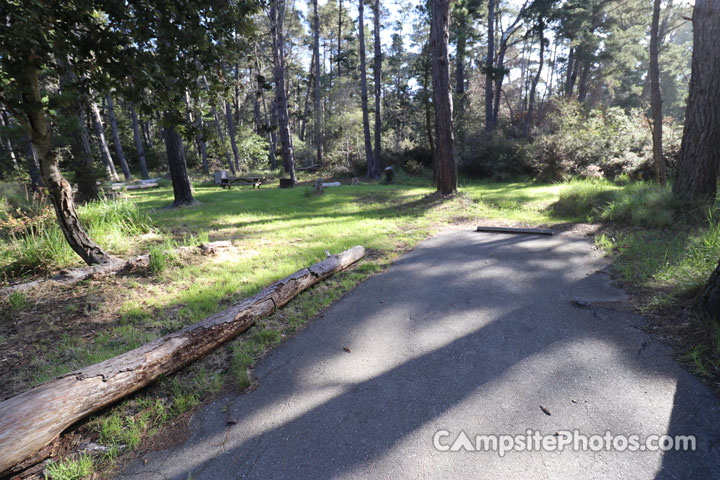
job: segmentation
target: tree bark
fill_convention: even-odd
[[[429,86],[431,82],[432,54],[430,50],[429,42],[424,45],[422,54],[423,56],[423,93],[425,102],[425,121],[427,140],[428,138],[430,152],[433,169],[433,181],[437,183],[437,163],[435,151],[435,145],[432,130],[433,121],[432,114],[432,110],[431,95],[429,91]]]
[[[364,143],[367,168],[367,178],[372,178],[374,170],[373,166],[374,162],[370,132],[369,121],[367,83],[366,58],[366,53],[364,33],[365,26],[364,23],[364,0],[358,0],[358,20],[360,64],[361,98],[361,102],[363,121]]]
[[[651,83],[651,104],[653,131],[653,156],[656,180],[660,185],[664,185],[667,180],[663,155],[662,136],[663,123],[662,106],[662,99],[660,87],[659,61],[658,58],[658,35],[661,4],[661,0],[654,0],[653,5],[653,13],[651,26],[649,74]]]
[[[538,30],[540,42],[539,63],[537,72],[532,82],[529,97],[528,109],[523,131],[523,134],[526,138],[530,136],[532,126],[535,103],[536,91],[537,85],[541,76],[544,63],[545,42],[544,33],[544,26],[541,22]]]
[[[308,86],[306,93],[304,104],[300,131],[299,136],[300,140],[305,141],[305,135],[306,129],[307,119],[309,112],[309,102],[311,90],[315,91],[314,90],[314,84],[315,74],[314,70],[315,60],[315,54],[313,49],[310,67]]]
[[[488,17],[487,21],[488,39],[487,52],[485,64],[486,71],[485,92],[485,131],[488,135],[492,134],[495,128],[493,120],[493,89],[495,44],[494,32],[495,14],[495,8],[496,0],[488,0]],[[436,61],[434,57],[433,64],[434,66]],[[433,78],[435,81],[435,73]]]
[[[290,130],[287,94],[285,84],[285,46],[284,36],[285,0],[271,0],[270,12],[271,20],[271,30],[274,67],[273,71],[275,83],[275,93],[278,115],[278,125],[282,154],[284,171],[290,178],[292,185],[296,183],[294,155]]]
[[[24,141],[26,148],[26,162],[27,168],[31,181],[31,190],[35,191],[40,187],[44,187],[45,185],[40,170],[40,166],[36,151],[32,144],[32,143],[29,133]]]
[[[318,61],[320,57],[319,46],[319,24],[318,5],[317,0],[313,0],[313,45],[314,71],[313,79],[314,95],[314,117],[313,121],[314,133],[314,141],[316,149],[316,162],[322,165],[322,148],[323,144],[322,125],[322,119],[320,73],[320,62]]]
[[[456,119],[460,120],[460,126],[457,130],[458,140],[462,151],[464,144],[464,123],[462,119],[464,115],[465,107],[465,68],[464,70],[467,38],[467,19],[463,16],[459,20],[459,24],[456,28],[457,34],[456,59],[456,84],[455,91],[456,95],[455,110]]]
[[[87,94],[75,91],[68,91],[69,85],[77,80],[76,75],[66,63],[58,60],[58,66],[64,68],[60,77],[60,87],[64,94],[73,95],[76,99],[67,110],[67,115],[75,120],[76,124],[72,129],[72,137],[71,150],[73,157],[72,168],[75,174],[78,187],[76,198],[77,202],[87,202],[97,199],[100,193],[97,183],[97,177],[94,166],[94,157],[88,132],[86,126]]]
[[[177,207],[192,204],[193,200],[191,185],[188,177],[185,153],[181,136],[177,132],[174,125],[170,124],[166,128],[165,140],[168,164],[172,183],[173,185],[174,201],[171,207]]]
[[[225,104],[226,113],[228,128],[228,134],[230,138],[231,148],[232,148],[236,170],[239,172],[241,171],[239,155],[237,144],[235,136],[236,134],[233,114],[232,109],[230,102],[226,101]]]
[[[5,140],[5,147],[8,152],[14,169],[17,167],[17,158],[9,135],[6,135]],[[0,110],[0,124],[3,128],[8,127],[9,123],[7,114],[5,110]]]
[[[119,180],[112,157],[110,153],[106,139],[103,130],[103,125],[101,116],[96,102],[90,97],[88,97],[88,101],[91,113],[93,126],[94,128],[101,155],[102,162],[106,170],[107,175],[110,180],[116,182]]]
[[[338,9],[338,40],[336,60],[337,64],[336,71],[337,78],[341,78],[342,72],[341,68],[342,54],[342,37],[343,13],[343,0],[339,0]]]
[[[374,72],[375,94],[375,124],[374,135],[375,139],[374,154],[372,177],[376,179],[380,179],[381,159],[381,108],[382,86],[382,57],[380,31],[380,0],[375,0],[374,5]]]
[[[207,354],[248,329],[259,319],[268,316],[287,303],[299,293],[353,264],[365,255],[364,247],[356,246],[297,272],[273,284],[252,297],[186,328],[151,342],[143,346],[98,364],[70,373],[6,400],[0,403],[0,473],[12,473],[11,469],[51,442],[66,428],[83,418],[155,381],[159,377],[173,372]]]
[[[450,85],[448,50],[449,30],[449,0],[434,0],[432,4],[431,31],[431,43],[433,75],[433,97],[435,109],[436,148],[437,168],[437,182],[438,192],[444,195],[451,194],[457,191],[457,171],[454,156],[454,146],[452,114],[452,99]]]
[[[720,97],[717,93],[717,86],[720,82],[720,0],[699,0],[695,2],[693,17],[693,41],[692,68],[683,137],[678,160],[677,176],[673,186],[673,192],[686,203],[698,200],[709,201],[715,199],[720,161]]]
[[[565,87],[565,95],[568,99],[572,96],[574,84],[574,78],[573,74],[575,67],[575,48],[571,46],[569,52],[567,62],[566,72]]]
[[[29,66],[27,70],[27,78],[28,82],[24,96],[26,100],[27,119],[24,125],[31,139],[33,148],[37,155],[43,180],[47,187],[49,196],[52,202],[62,231],[71,248],[89,265],[113,261],[113,257],[104,252],[101,247],[91,240],[82,227],[73,202],[71,186],[63,177],[59,168],[57,155],[51,144],[50,134],[42,104],[42,98],[39,85],[38,70],[33,66]]]
[[[109,94],[106,98],[108,109],[108,117],[110,121],[114,144],[117,155],[123,171],[125,181],[128,182],[132,180],[131,172],[127,163],[120,140],[114,109],[112,98]]]
[[[130,109],[132,122],[133,134],[138,157],[138,161],[141,171],[141,175],[142,179],[149,179],[149,173],[147,167],[143,145],[138,123],[138,118],[134,106],[130,105]]]

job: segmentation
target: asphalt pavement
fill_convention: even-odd
[[[385,271],[366,280],[261,361],[254,371],[260,387],[248,394],[228,393],[201,407],[191,419],[189,438],[175,447],[142,455],[120,473],[120,479],[323,479],[336,478],[449,479],[720,479],[720,406],[713,392],[675,362],[670,349],[642,330],[644,318],[623,311],[624,293],[613,286],[608,263],[587,237],[564,235],[550,237],[451,231],[426,240]],[[672,451],[657,451],[657,445],[673,441]],[[694,437],[695,451],[675,451],[691,445]],[[693,436],[675,441],[675,435]]]

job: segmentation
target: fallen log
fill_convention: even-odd
[[[484,226],[478,226],[476,230],[477,232],[498,233],[520,234],[541,235],[548,235],[550,236],[554,235],[554,231],[549,229],[535,228],[528,228],[506,227]]]
[[[83,418],[151,383],[161,375],[170,373],[207,354],[252,326],[256,320],[272,313],[309,287],[357,262],[365,253],[364,247],[356,246],[299,271],[273,284],[252,297],[179,331],[156,340],[136,349],[98,364],[64,375],[0,403],[0,476],[17,473],[14,467],[27,459],[54,440],[69,426]]]

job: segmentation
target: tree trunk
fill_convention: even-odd
[[[488,17],[487,21],[488,39],[487,52],[485,64],[486,71],[485,92],[485,131],[489,136],[494,131],[495,127],[493,120],[493,89],[494,67],[494,57],[495,53],[494,48],[494,32],[495,8],[496,0],[488,0]],[[433,58],[433,66],[438,60]],[[435,81],[435,72],[432,79]]]
[[[575,48],[571,46],[569,52],[567,62],[566,72],[565,89],[565,96],[568,98],[572,97],[574,82],[573,72],[575,68]]]
[[[230,138],[231,148],[232,148],[236,170],[239,172],[241,171],[239,155],[236,139],[235,137],[236,135],[234,119],[230,102],[225,102],[226,113],[228,128],[228,134]]]
[[[37,191],[38,188],[45,186],[40,169],[39,161],[34,147],[33,147],[31,139],[29,133],[24,141],[26,148],[26,162],[27,168],[31,181],[31,185],[30,187],[32,191]]]
[[[111,256],[104,252],[101,247],[91,240],[82,227],[76,212],[70,184],[64,179],[59,168],[57,155],[51,144],[50,132],[47,125],[45,114],[42,108],[42,97],[39,86],[38,71],[33,65],[27,68],[27,77],[28,83],[25,92],[27,113],[27,122],[25,126],[31,139],[33,148],[37,155],[43,180],[47,187],[49,196],[52,202],[62,231],[71,248],[89,265],[103,263],[115,260]]]
[[[207,148],[205,138],[205,129],[203,116],[201,111],[197,111],[195,115],[198,132],[196,136],[196,140],[200,154],[201,155],[203,172],[205,175],[209,174],[209,166],[207,152]]]
[[[73,169],[75,173],[78,186],[78,191],[79,201],[85,202],[97,199],[100,194],[97,183],[97,177],[94,166],[94,159],[90,141],[89,135],[85,127],[85,109],[84,94],[78,98],[76,119],[78,124],[73,133],[73,142],[71,147],[73,155]]]
[[[315,71],[314,73],[315,55],[314,50],[313,50],[310,67],[308,86],[306,93],[303,110],[300,133],[299,136],[300,140],[305,141],[305,136],[307,119],[309,112],[309,102],[311,90],[314,90],[314,85]]]
[[[96,103],[90,96],[88,100],[92,116],[93,124],[97,140],[100,150],[102,161],[109,179],[115,182],[119,181],[119,179],[104,135],[102,119]]]
[[[294,157],[289,123],[288,104],[285,82],[285,53],[284,36],[285,0],[271,0],[270,12],[274,67],[273,71],[275,83],[275,93],[277,105],[279,134],[282,152],[284,172],[290,176],[291,183],[296,184]]]
[[[541,22],[539,29],[540,49],[539,56],[539,62],[538,69],[534,78],[533,79],[529,95],[529,101],[527,113],[524,126],[523,135],[529,138],[532,126],[536,92],[537,85],[541,76],[544,63],[545,42],[544,33],[544,26]]]
[[[15,152],[13,148],[12,142],[8,134],[5,138],[5,147],[7,150],[11,160],[14,169],[17,167],[17,160]],[[0,124],[3,128],[8,127],[9,123],[7,114],[5,110],[0,110]]]
[[[716,320],[720,320],[720,261],[718,265],[712,273],[698,299],[698,305],[703,312]]]
[[[459,119],[459,127],[457,132],[460,148],[464,150],[464,124],[463,119],[465,108],[465,72],[464,67],[466,50],[467,36],[467,20],[463,15],[459,20],[459,24],[456,28],[457,33],[456,60],[456,86],[455,90],[456,96],[455,111],[456,119]]]
[[[582,66],[580,78],[580,82],[578,86],[578,101],[584,102],[586,98],[589,86],[588,83],[591,70],[592,66],[590,60],[585,60],[587,61],[582,62]]]
[[[710,201],[715,198],[720,160],[720,97],[717,93],[717,86],[720,82],[720,0],[699,0],[695,2],[693,17],[693,41],[692,68],[683,137],[678,160],[677,176],[673,186],[674,193],[683,200],[688,202],[698,200]]]
[[[116,151],[124,176],[125,181],[128,182],[132,179],[129,167],[126,160],[120,140],[114,109],[112,98],[109,95],[106,97],[108,109],[108,117],[110,121],[114,144]]]
[[[367,177],[372,179],[374,170],[373,166],[374,162],[370,132],[369,121],[367,83],[366,58],[366,52],[364,34],[365,25],[364,24],[364,0],[358,0],[358,18],[360,61],[361,100],[363,123],[364,141],[367,170]]]
[[[342,72],[341,67],[342,51],[341,53],[342,45],[342,36],[343,14],[343,0],[339,0],[338,11],[338,40],[336,60],[337,64],[336,72],[337,78],[341,78]]]
[[[322,133],[322,118],[320,80],[320,64],[319,60],[320,56],[319,47],[319,20],[317,0],[313,0],[313,56],[315,60],[314,67],[315,68],[313,81],[314,91],[314,118],[313,122],[314,130],[314,141],[316,148],[316,162],[322,165],[322,148],[323,144]]]
[[[147,167],[143,145],[141,135],[139,130],[138,119],[134,106],[130,105],[130,109],[132,121],[133,135],[138,157],[138,160],[141,172],[142,179],[149,179],[149,173]]]
[[[190,326],[108,360],[65,375],[6,400],[0,403],[0,473],[13,473],[10,469],[27,459],[56,438],[64,430],[77,421],[150,384],[162,375],[167,375],[204,356],[248,329],[259,319],[266,317],[285,305],[299,293],[355,263],[365,255],[364,247],[356,246],[299,271],[273,284],[252,297]]]
[[[425,122],[427,139],[428,139],[432,165],[433,167],[433,181],[437,183],[437,161],[435,151],[435,144],[432,132],[432,112],[431,95],[429,91],[429,86],[432,80],[431,81],[432,58],[429,42],[424,45],[422,54],[423,56],[423,93],[425,102]]]
[[[374,65],[375,99],[375,124],[374,135],[375,139],[374,156],[372,177],[376,179],[380,179],[381,159],[381,107],[382,85],[382,57],[380,31],[380,0],[375,0],[374,7]]]
[[[499,115],[501,95],[505,74],[504,67],[505,69],[504,61],[507,48],[508,32],[505,32],[502,37],[499,50],[497,63],[495,69],[494,79],[495,89],[493,99],[492,118],[491,123],[494,129],[499,123]]]
[[[653,12],[651,28],[649,73],[651,84],[651,104],[653,131],[653,156],[656,180],[660,185],[664,185],[667,180],[663,155],[662,136],[663,123],[662,106],[662,99],[660,87],[660,80],[658,54],[658,33],[661,4],[661,0],[654,0],[653,5]]]
[[[193,200],[192,191],[187,171],[185,152],[183,145],[182,138],[177,132],[174,125],[170,124],[166,128],[165,140],[168,164],[173,188],[174,198],[173,207],[192,204]]]
[[[72,167],[75,174],[78,190],[76,196],[76,202],[87,202],[97,199],[100,193],[97,183],[97,177],[94,166],[94,157],[88,132],[86,126],[87,95],[76,91],[68,91],[69,86],[78,79],[75,74],[63,61],[58,61],[58,65],[64,70],[60,76],[60,87],[63,94],[74,96],[76,99],[66,111],[67,115],[75,120],[76,124],[72,128],[71,136],[72,136],[71,150],[73,158]]]
[[[433,96],[435,111],[437,174],[437,180],[438,192],[444,195],[451,194],[457,191],[457,171],[454,156],[454,145],[452,115],[452,99],[450,85],[448,50],[449,30],[449,0],[436,0],[432,2],[431,33]]]

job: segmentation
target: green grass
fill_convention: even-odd
[[[57,463],[49,463],[46,468],[44,475],[46,479],[57,480],[80,480],[88,477],[93,474],[94,468],[94,460],[88,455],[81,454],[74,459],[65,459]]]
[[[0,212],[5,217],[0,227],[0,235],[5,237],[0,246],[0,277],[10,278],[35,273],[46,273],[67,267],[81,264],[79,257],[74,253],[65,240],[51,208],[46,204],[38,200],[33,205],[32,213],[13,211],[8,207]],[[129,253],[137,244],[141,235],[151,231],[151,219],[131,201],[125,200],[103,199],[77,207],[79,218],[92,239],[109,251],[115,254]],[[17,226],[26,223],[26,228]]]
[[[67,316],[110,314],[110,321],[97,327],[90,337],[71,331],[58,332],[41,355],[35,356],[27,384],[36,384],[72,370],[113,357],[204,318],[302,268],[325,258],[325,250],[336,253],[358,244],[366,247],[369,256],[356,266],[297,296],[292,302],[228,345],[226,368],[206,370],[201,362],[160,383],[160,397],[147,394],[124,402],[92,422],[103,444],[112,446],[111,462],[124,446],[132,448],[170,419],[180,416],[229,382],[243,390],[252,385],[251,368],[262,355],[368,276],[385,268],[394,258],[447,223],[467,222],[470,227],[482,218],[537,226],[585,220],[610,224],[596,241],[613,256],[617,268],[625,282],[654,291],[650,308],[666,305],[693,294],[702,285],[720,256],[720,226],[705,215],[684,216],[675,214],[676,206],[668,190],[641,182],[622,186],[607,182],[578,181],[554,184],[519,181],[499,183],[461,180],[461,193],[448,200],[439,199],[426,178],[400,176],[401,184],[387,185],[372,184],[327,188],[322,196],[306,195],[304,188],[282,190],[274,188],[221,190],[213,186],[195,186],[196,206],[178,209],[165,209],[173,201],[170,187],[131,193],[131,200],[117,208],[104,201],[82,212],[90,220],[110,211],[110,220],[88,221],[96,233],[115,232],[115,244],[101,234],[98,238],[115,253],[151,253],[147,275],[117,277],[111,287],[92,282],[83,286],[93,301],[65,308]],[[717,340],[700,346],[686,358],[700,372],[713,372],[712,354],[720,355],[720,327],[710,322],[706,330]],[[190,261],[169,252],[177,245],[193,245],[216,240],[232,240],[234,249]],[[46,264],[38,270],[63,267],[77,262],[71,255]],[[13,247],[0,246],[0,265],[8,269],[7,252]],[[15,311],[31,308],[34,302],[22,297]]]

